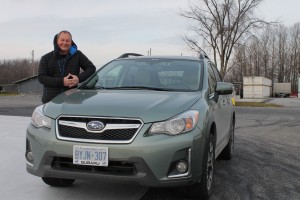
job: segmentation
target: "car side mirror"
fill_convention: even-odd
[[[233,84],[225,82],[218,82],[216,88],[216,92],[220,95],[228,95],[233,93],[233,88],[234,88]]]
[[[233,88],[234,88],[233,84],[225,82],[218,82],[216,86],[216,88],[214,98],[217,103],[219,96],[220,95],[228,95],[233,93]]]

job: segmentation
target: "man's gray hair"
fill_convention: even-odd
[[[69,31],[65,30],[60,31],[57,35],[57,40],[62,33],[66,33],[70,35],[72,40],[72,35]]]

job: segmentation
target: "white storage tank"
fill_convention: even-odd
[[[263,98],[270,97],[271,95],[271,88],[272,84],[271,80],[264,77],[252,76],[248,76],[250,77],[243,77],[243,97],[246,98]]]
[[[275,97],[289,97],[291,94],[291,83],[274,83],[274,90],[273,90]]]

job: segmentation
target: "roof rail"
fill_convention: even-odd
[[[199,58],[202,59],[206,58],[209,59],[209,58],[204,50],[201,50],[200,54],[199,52]]]
[[[122,58],[126,58],[132,56],[143,56],[143,55],[135,53],[125,53],[121,55],[116,59]]]

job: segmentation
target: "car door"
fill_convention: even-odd
[[[230,122],[231,118],[230,113],[231,108],[230,105],[230,100],[227,95],[219,95],[217,99],[217,101],[215,101],[215,95],[217,95],[215,92],[216,86],[218,82],[222,82],[221,76],[220,75],[218,71],[212,63],[208,63],[208,73],[210,92],[210,103],[213,109],[217,132],[216,143],[216,149],[224,142],[226,142],[227,136],[230,126]]]

